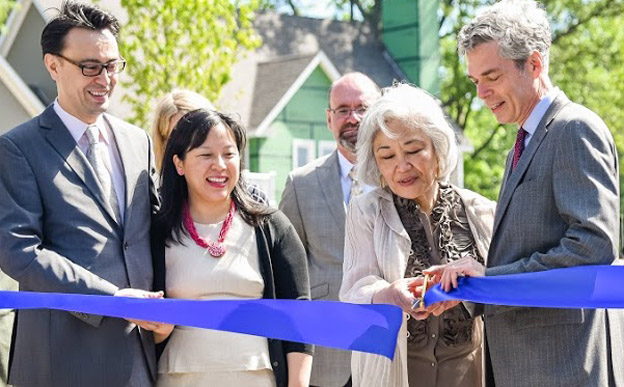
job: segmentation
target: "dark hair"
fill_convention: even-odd
[[[178,175],[173,160],[174,154],[183,161],[189,151],[202,145],[213,128],[221,123],[227,128],[234,137],[238,151],[241,156],[240,169],[244,169],[242,156],[246,143],[246,136],[245,129],[229,115],[217,111],[205,109],[198,109],[185,114],[177,123],[168,140],[162,162],[161,177],[161,194],[162,198],[161,209],[155,219],[155,223],[159,230],[163,230],[167,244],[172,241],[180,244],[183,235],[188,236],[188,232],[184,226],[182,212],[184,203],[188,198],[188,188],[185,177]],[[249,192],[249,188],[241,175],[231,194],[231,198],[236,203],[238,212],[245,222],[252,226],[256,226],[264,222],[273,211],[268,207],[253,200]]]
[[[58,14],[48,22],[42,32],[40,41],[43,55],[48,54],[60,54],[65,46],[65,38],[72,28],[81,28],[95,30],[102,30],[109,29],[116,39],[117,38],[120,26],[116,17],[109,13],[91,4],[72,1],[64,1]]]

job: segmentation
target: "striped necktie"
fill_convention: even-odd
[[[112,181],[109,155],[108,150],[104,143],[100,142],[100,131],[97,125],[88,125],[85,133],[89,142],[86,156],[94,171],[98,180],[102,187],[105,198],[112,208],[117,221],[121,223],[121,216],[118,201]]]

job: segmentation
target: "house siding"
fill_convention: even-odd
[[[316,144],[315,149],[317,157],[319,153],[319,141],[334,141],[333,135],[327,128],[325,111],[328,101],[328,91],[331,84],[330,80],[319,66],[312,73],[269,127],[268,136],[264,138],[251,138],[250,143],[250,172],[267,172],[276,171],[275,184],[276,189],[275,198],[279,203],[288,173],[293,169],[293,139],[313,139]]]

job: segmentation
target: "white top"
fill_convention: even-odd
[[[351,169],[355,167],[351,162],[344,157],[340,151],[336,151],[338,155],[339,164],[340,170],[340,179],[343,195],[343,200],[346,206],[349,201],[352,181],[349,175]],[[359,181],[362,194],[372,191],[374,187],[365,184]]]
[[[123,220],[125,209],[125,184],[124,171],[119,153],[114,141],[114,136],[111,130],[104,120],[101,114],[95,123],[100,130],[100,141],[103,142],[108,150],[109,159],[110,163],[104,163],[107,167],[113,169],[109,171],[118,202],[120,204],[119,209],[121,217]],[[57,98],[52,106],[54,110],[68,130],[85,156],[89,146],[89,142],[86,133],[86,129],[89,125],[65,111],[60,105]]]
[[[559,94],[560,90],[559,88],[555,87],[550,92],[540,99],[538,103],[534,108],[529,116],[522,126],[522,127],[527,133],[524,140],[524,147],[527,147],[540,122],[548,109],[557,95]]]
[[[237,212],[225,239],[226,253],[220,258],[214,258],[203,248],[187,237],[183,239],[184,245],[173,244],[165,250],[166,276],[166,288],[168,297],[175,298],[216,300],[217,299],[258,299],[263,297],[264,283],[261,273],[254,228],[243,221]],[[158,369],[160,373],[211,372],[211,370],[232,371],[271,369],[267,338],[263,337],[204,329],[176,326],[160,359]],[[223,222],[216,224],[195,224],[198,234],[210,242],[216,241]]]
[[[393,201],[392,194],[385,190],[377,189],[369,193],[361,195],[351,201],[346,222],[343,278],[340,294],[340,301],[363,304],[371,304],[374,293],[389,286],[393,282],[404,277],[411,247],[411,241],[401,221]],[[407,360],[407,340],[406,317],[404,312],[403,324],[400,329],[393,362],[382,356],[353,351],[351,364],[353,386],[366,387],[391,386],[396,387],[408,387]],[[486,258],[490,241],[494,217],[495,203],[471,191],[454,187],[463,202],[471,231],[480,254]]]

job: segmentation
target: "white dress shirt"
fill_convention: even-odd
[[[340,151],[337,151],[339,163],[340,171],[340,178],[343,195],[343,200],[346,206],[349,201],[352,181],[349,175],[351,169],[355,167],[351,162],[344,157]],[[371,191],[375,188],[360,182],[359,183],[362,193],[363,194]]]
[[[525,150],[528,145],[540,122],[548,109],[557,95],[559,94],[560,90],[559,88],[555,87],[550,92],[540,99],[538,103],[534,108],[529,116],[522,126],[522,127],[527,133],[524,140],[524,144]]]
[[[124,218],[125,206],[125,179],[121,160],[114,138],[112,131],[107,124],[102,115],[100,115],[95,123],[100,130],[100,141],[104,143],[108,151],[110,162],[109,166],[111,170],[109,171],[119,205],[120,214],[122,219]],[[64,110],[60,105],[57,98],[53,106],[54,110],[68,130],[80,149],[86,157],[87,150],[89,146],[89,142],[85,132],[88,124],[73,116]]]

